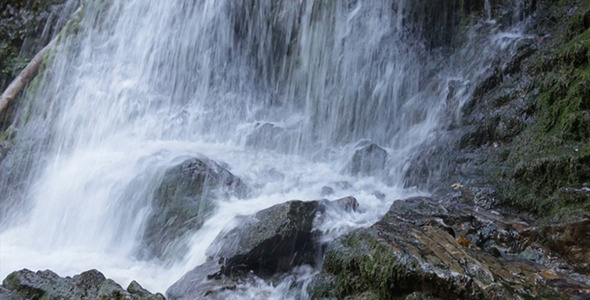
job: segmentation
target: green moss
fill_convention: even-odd
[[[553,216],[557,214],[577,213],[581,210],[588,212],[589,199],[577,197],[563,191],[567,188],[579,186],[590,181],[590,30],[584,20],[590,11],[590,1],[583,1],[557,32],[562,32],[561,36],[556,37],[556,43],[547,49],[532,63],[535,76],[534,93],[536,100],[535,122],[520,134],[510,148],[506,166],[496,174],[500,185],[500,190],[510,204],[526,211],[534,212],[543,216]],[[573,5],[561,2],[557,5]]]
[[[367,292],[381,299],[391,299],[395,297],[399,297],[412,292],[419,281],[415,276],[403,269],[394,254],[388,246],[378,241],[369,233],[361,231],[346,236],[342,241],[342,247],[327,252],[324,261],[324,271],[335,276],[333,286],[335,295],[340,298],[352,295],[359,295]]]

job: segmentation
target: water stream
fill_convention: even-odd
[[[0,217],[0,278],[22,268],[51,269],[64,277],[95,268],[125,286],[134,279],[153,292],[163,292],[186,272],[205,260],[205,250],[221,230],[237,226],[234,216],[254,213],[267,207],[293,199],[320,200],[323,186],[335,188],[331,199],[352,195],[359,200],[363,213],[331,213],[321,228],[334,237],[356,227],[369,226],[380,218],[395,199],[428,192],[404,186],[403,176],[411,153],[434,138],[472,94],[476,82],[499,56],[510,54],[522,33],[518,24],[502,31],[491,22],[474,23],[459,48],[432,49],[421,34],[420,24],[409,19],[422,1],[391,0],[383,1],[271,1],[99,0],[88,1],[77,33],[64,36],[53,53],[35,87],[26,94],[20,113],[17,143],[10,155],[0,163]],[[165,170],[177,163],[179,157],[202,155],[225,164],[253,190],[249,199],[222,199],[215,213],[191,239],[191,248],[181,261],[143,261],[135,255],[150,208],[150,196]],[[372,140],[389,152],[386,170],[375,176],[358,177],[344,171],[359,141]],[[302,266],[282,283],[272,287],[263,282],[234,291],[232,297],[257,298],[305,297],[305,292],[290,292],[290,281],[304,282],[314,270]],[[272,124],[276,130],[264,131],[265,124]],[[334,184],[345,181],[351,186]]]

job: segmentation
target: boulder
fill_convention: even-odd
[[[589,277],[579,274],[569,273],[556,267],[561,265],[557,257],[535,240],[533,232],[539,229],[528,220],[517,215],[502,214],[461,203],[435,200],[423,197],[396,201],[384,217],[371,227],[356,230],[327,245],[322,272],[310,287],[311,298],[357,298],[366,295],[383,299],[407,299],[416,295],[446,299],[505,299],[528,298],[584,298],[590,293]]]
[[[130,299],[161,300],[165,300],[164,296],[158,293],[152,294],[148,291],[144,289],[137,283],[133,282],[129,289],[125,290],[119,285],[111,279],[107,279],[103,274],[96,270],[87,271],[75,276],[63,278],[49,270],[35,272],[25,269],[11,273],[4,280],[0,289],[0,299],[98,299],[115,299],[126,300]]]
[[[253,275],[266,279],[278,274],[287,272],[295,266],[305,264],[316,265],[319,257],[321,247],[318,242],[319,234],[314,228],[317,217],[324,212],[327,204],[340,206],[344,209],[355,209],[359,205],[353,197],[348,197],[333,202],[323,201],[303,201],[295,200],[276,205],[258,212],[252,216],[244,217],[240,226],[219,235],[207,251],[208,259],[206,263],[193,269],[170,287],[166,292],[169,299],[194,299],[217,293],[229,289],[235,288],[236,284],[249,280]]]
[[[217,163],[206,158],[190,158],[166,171],[162,181],[154,194],[151,214],[148,219],[143,239],[142,251],[146,251],[143,256],[161,258],[173,256],[180,256],[186,251],[185,246],[182,242],[182,238],[200,228],[206,219],[213,213],[216,200],[234,196],[239,198],[247,196],[247,187],[242,180]]]
[[[288,150],[290,138],[289,132],[285,129],[277,125],[270,123],[263,122],[255,123],[255,128],[246,138],[246,147],[255,148],[260,148],[278,150]]]
[[[327,196],[333,195],[334,193],[334,189],[331,187],[327,186],[323,186],[321,189],[321,195],[322,197]]]
[[[347,167],[347,169],[352,175],[371,176],[378,175],[384,168],[388,158],[388,152],[374,143],[369,143],[367,144],[359,144],[353,156],[351,161]]]

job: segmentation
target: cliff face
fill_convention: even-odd
[[[476,88],[473,97],[462,107],[459,118],[449,119],[447,128],[439,133],[436,145],[430,145],[414,156],[414,165],[426,170],[417,177],[414,172],[407,175],[407,182],[436,191],[442,196],[450,191],[452,183],[460,183],[466,187],[462,192],[464,198],[478,201],[490,207],[512,207],[542,216],[566,216],[587,214],[590,209],[590,193],[588,189],[590,182],[590,63],[590,1],[563,1],[555,3],[533,1],[523,16],[527,18],[526,38],[521,41],[515,54],[490,70]]]

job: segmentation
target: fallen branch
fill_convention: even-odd
[[[37,74],[41,66],[44,57],[56,43],[61,33],[57,34],[44,48],[40,50],[28,64],[9,85],[0,97],[0,115],[7,108],[11,101],[13,101],[24,89]],[[82,11],[80,6],[73,14],[71,20]],[[67,27],[67,23],[62,30],[62,31]]]

